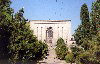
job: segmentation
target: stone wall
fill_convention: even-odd
[[[51,37],[52,41],[52,45],[54,45],[55,47],[57,39],[61,37],[62,38],[63,38],[67,45],[68,44],[70,43],[71,35],[71,21],[69,20],[31,20],[29,21],[30,23],[30,27],[32,31],[33,29],[33,33],[37,36],[38,40],[46,41],[48,44],[47,39],[48,35],[47,34],[49,33],[45,32],[49,29],[47,28],[51,28],[53,32],[53,37]]]

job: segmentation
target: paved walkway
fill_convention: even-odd
[[[49,52],[48,54],[49,54],[47,57],[47,59],[44,59],[43,61],[39,61],[42,62],[39,64],[67,64],[64,60],[60,60],[56,58],[55,47],[55,46],[50,45],[52,44],[48,44],[48,48]]]

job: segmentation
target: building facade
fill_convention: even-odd
[[[30,28],[36,36],[38,40],[40,40],[47,43],[51,43],[54,47],[55,46],[58,39],[59,38],[63,38],[66,44],[70,44],[71,34],[71,20],[31,20],[29,21],[30,23]]]

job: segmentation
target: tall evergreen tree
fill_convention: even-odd
[[[90,34],[90,27],[91,27],[91,24],[89,20],[89,11],[88,11],[88,8],[86,4],[83,4],[81,8],[80,17],[82,23],[81,24],[76,31],[74,35],[76,42],[79,45],[83,44],[83,46],[85,49],[87,49],[87,45],[86,45],[87,42],[86,41],[87,41],[87,39],[89,39],[90,38],[91,34]],[[86,43],[85,43],[86,42]]]
[[[92,10],[91,15],[92,27],[92,32],[91,30],[92,34],[97,35],[95,34],[100,33],[100,0],[98,0],[92,4]]]
[[[95,62],[94,64],[100,64],[100,0],[96,0],[95,2],[93,2],[93,4],[92,4],[91,21],[92,21],[92,29],[91,28],[92,40],[91,41],[92,43],[90,44],[91,45],[91,48],[90,49],[91,49],[92,54],[91,54],[92,56],[90,57],[92,60],[90,60],[91,62]],[[92,64],[93,64],[93,63]]]
[[[81,25],[81,27],[79,27],[74,36],[77,36],[76,39],[78,44],[78,41],[81,41],[77,39],[78,38],[82,36],[80,35],[86,36],[86,35],[83,34],[86,33],[87,34],[87,37],[82,37],[82,44],[80,44],[85,50],[82,51],[82,53],[78,53],[80,54],[76,56],[76,63],[81,64],[100,64],[100,0],[95,0],[97,1],[93,2],[92,6],[92,10],[90,18],[91,18],[90,23],[91,24],[89,29],[90,31],[89,30],[89,34],[88,36],[88,32],[87,32],[83,22]],[[85,32],[81,32],[80,29],[84,30],[82,29],[85,28]],[[88,23],[87,24],[88,26]]]

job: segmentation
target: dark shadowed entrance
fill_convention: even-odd
[[[53,31],[52,27],[48,27],[50,28],[47,28],[46,33],[46,42],[51,43],[52,43],[53,35]]]

